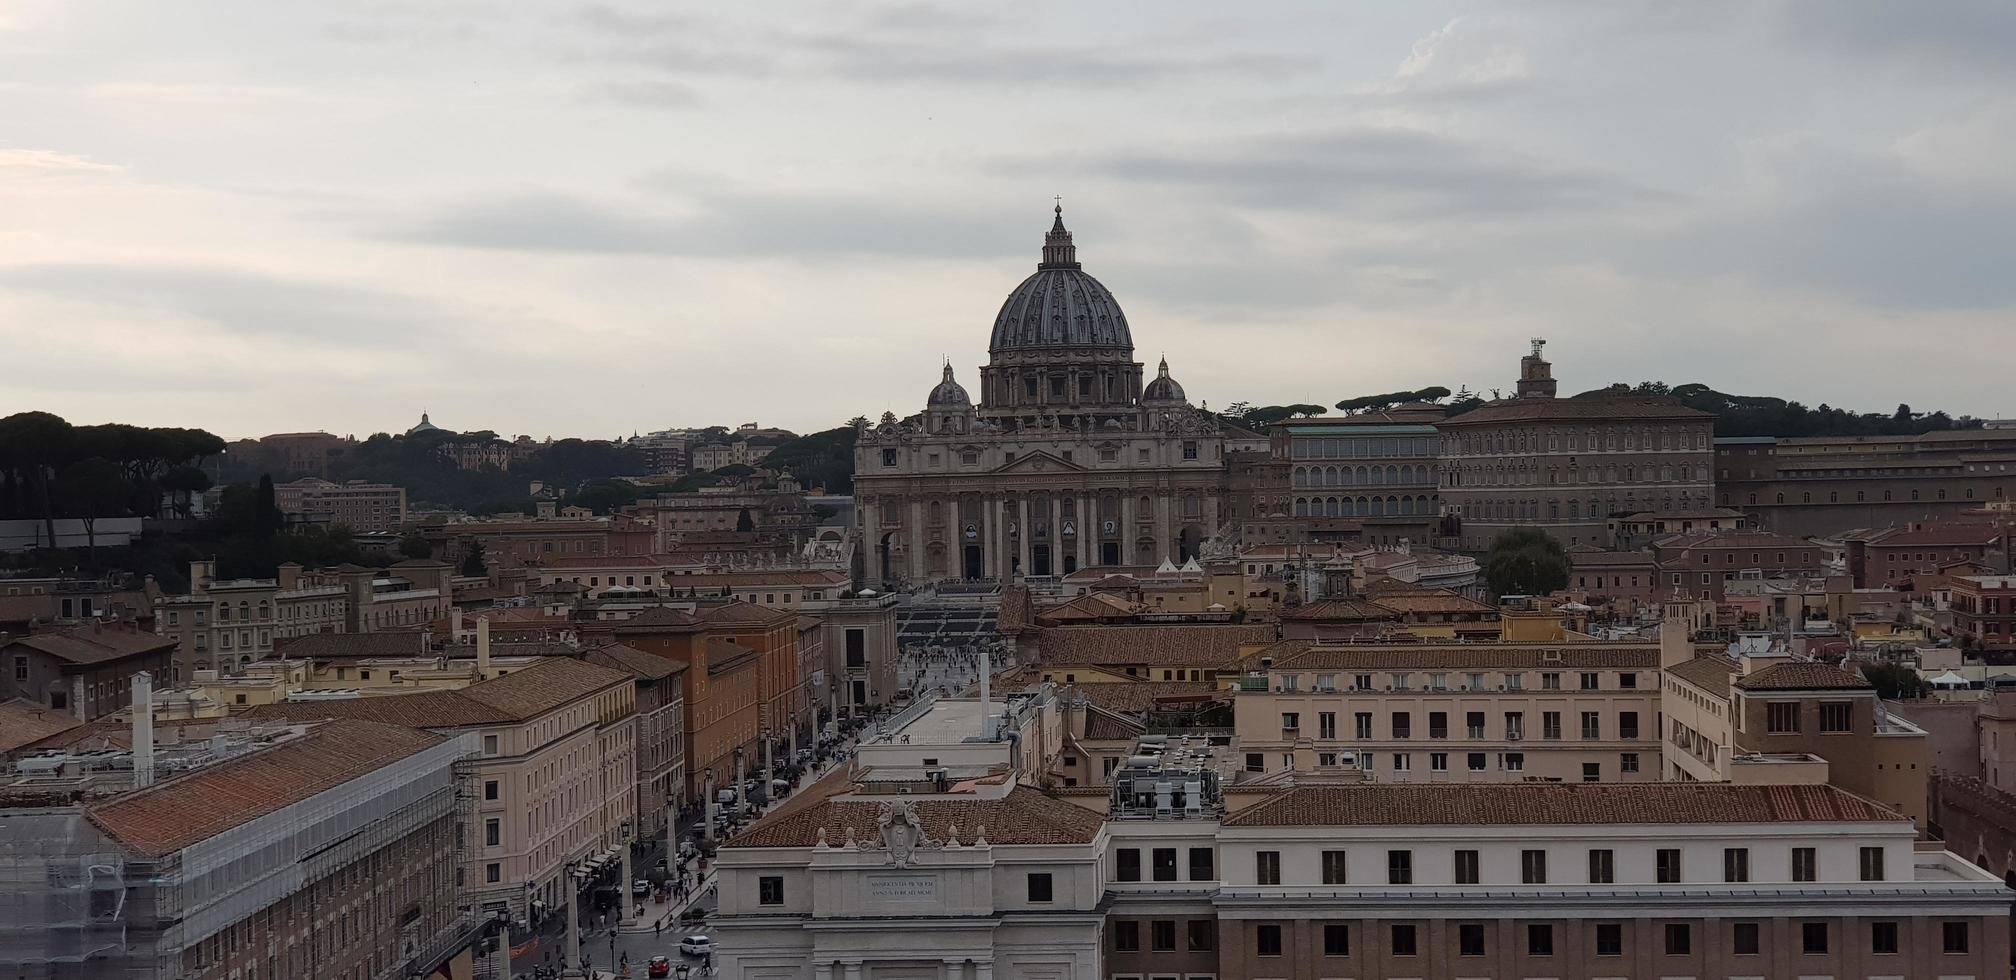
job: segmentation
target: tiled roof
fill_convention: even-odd
[[[1987,546],[1999,541],[2002,535],[2001,529],[1993,525],[1974,525],[1953,524],[1930,526],[1916,530],[1899,530],[1870,541],[1871,547]]]
[[[354,721],[336,721],[323,724],[297,739],[193,772],[89,808],[88,817],[108,834],[143,855],[163,855],[203,841],[236,826],[334,788],[441,743],[441,737],[400,726]]]
[[[1038,619],[1063,622],[1132,617],[1143,611],[1145,606],[1108,593],[1090,592],[1057,606],[1040,610],[1036,614]]]
[[[1101,708],[1095,704],[1088,709],[1083,738],[1107,741],[1137,739],[1146,730],[1142,723]]]
[[[1270,642],[1275,639],[1275,627],[1270,624],[1212,625],[1166,626],[1091,626],[1051,628],[1042,632],[1038,639],[1038,662],[1044,665],[1092,665],[1215,666],[1236,657],[1241,644]]]
[[[0,754],[79,726],[80,722],[68,712],[51,709],[38,703],[17,698],[0,702]]]
[[[615,628],[618,633],[631,629],[658,631],[671,630],[684,632],[696,629],[700,621],[693,615],[684,611],[667,607],[653,607],[642,611],[632,617],[615,622]]]
[[[1673,399],[1650,396],[1591,396],[1564,398],[1517,398],[1500,400],[1443,420],[1437,424],[1445,428],[1518,421],[1566,420],[1643,419],[1707,420],[1714,418],[1712,414],[1688,407]]]
[[[1805,661],[1796,661],[1772,665],[1734,680],[1734,687],[1748,691],[1787,690],[1873,690],[1873,685],[1859,673],[1853,673],[1832,665]]]
[[[1585,568],[1638,567],[1651,568],[1655,566],[1655,558],[1650,552],[1640,551],[1605,551],[1599,550],[1577,551],[1572,549],[1568,552],[1572,568]]]
[[[78,666],[96,665],[129,658],[172,651],[179,642],[176,638],[119,627],[107,627],[88,624],[80,626],[31,634],[13,639],[5,645],[10,648],[28,648]]]
[[[1658,540],[1655,545],[1660,549],[1677,551],[1698,548],[1800,549],[1811,550],[1816,547],[1810,540],[1763,531],[1702,531],[1682,534]]]
[[[1403,590],[1375,591],[1371,597],[1373,602],[1403,615],[1432,613],[1495,614],[1497,607],[1467,598],[1451,590]]]
[[[1002,800],[916,800],[913,804],[928,837],[943,839],[956,823],[961,843],[971,843],[983,833],[992,845],[1032,845],[1085,844],[1095,840],[1104,823],[1105,815],[1053,798],[1031,787],[1017,786]],[[829,798],[798,810],[772,814],[722,846],[730,848],[809,847],[816,843],[821,827],[830,846],[841,846],[850,827],[858,840],[880,841],[880,802]]]
[[[1370,621],[1397,620],[1400,612],[1379,602],[1347,598],[1329,598],[1287,609],[1279,615],[1283,621]]]
[[[1657,644],[1564,643],[1553,645],[1518,643],[1409,644],[1321,643],[1315,641],[1295,641],[1276,645],[1268,654],[1275,657],[1275,670],[1372,671],[1551,669],[1658,668],[1660,656]]]
[[[836,571],[805,570],[788,571],[756,571],[713,573],[676,574],[663,577],[661,585],[676,590],[688,590],[697,588],[791,586],[845,588],[849,582],[848,576]]]
[[[275,657],[317,660],[423,656],[428,653],[426,634],[414,632],[375,632],[371,633],[322,633],[275,641]],[[473,621],[465,620],[465,625],[473,630]]]
[[[471,700],[506,713],[518,720],[530,719],[577,699],[619,683],[634,683],[634,677],[628,672],[570,658],[548,658],[527,668],[465,687],[460,693]]]
[[[1522,826],[1769,823],[1808,821],[1902,821],[1908,818],[1875,803],[1829,785],[1752,786],[1719,783],[1561,784],[1520,783],[1516,784],[1406,785],[1297,788],[1243,810],[1223,821],[1225,827],[1412,826]]]
[[[351,719],[426,729],[440,729],[511,723],[515,719],[505,711],[468,699],[460,690],[434,690],[333,700],[287,701],[247,708],[242,714],[247,718],[310,721],[326,719]]]
[[[731,601],[712,608],[702,608],[696,612],[702,622],[710,626],[726,626],[749,625],[774,626],[795,619],[795,614],[741,601]]]
[[[627,671],[638,677],[650,679],[662,679],[683,671],[685,667],[684,663],[619,644],[613,644],[591,649],[584,657],[589,662],[614,669]]]
[[[1739,665],[1728,657],[1717,654],[1696,657],[1668,668],[1667,672],[1711,694],[1724,698],[1728,697],[1731,680],[1740,669]]]
[[[1069,686],[1095,705],[1117,713],[1139,716],[1163,701],[1187,701],[1221,699],[1230,700],[1232,692],[1219,690],[1212,681],[1137,681],[1136,682],[1082,683]]]

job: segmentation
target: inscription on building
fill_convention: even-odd
[[[868,877],[867,888],[869,897],[876,901],[896,903],[930,903],[938,900],[938,883],[935,875],[873,875]]]

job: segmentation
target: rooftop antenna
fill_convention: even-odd
[[[1532,355],[1536,357],[1540,356],[1543,348],[1547,342],[1544,338],[1535,337],[1530,339],[1532,350]]]

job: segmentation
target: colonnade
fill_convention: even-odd
[[[1017,576],[1060,576],[1094,566],[1158,564],[1164,557],[1180,563],[1218,525],[1221,500],[1215,489],[1129,488],[1086,488],[1022,493],[880,494],[857,504],[868,583],[921,583],[946,580],[1009,580]]]

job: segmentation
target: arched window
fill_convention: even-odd
[[[1307,498],[1297,497],[1294,502],[1294,516],[1299,517],[1308,517],[1308,502]]]

